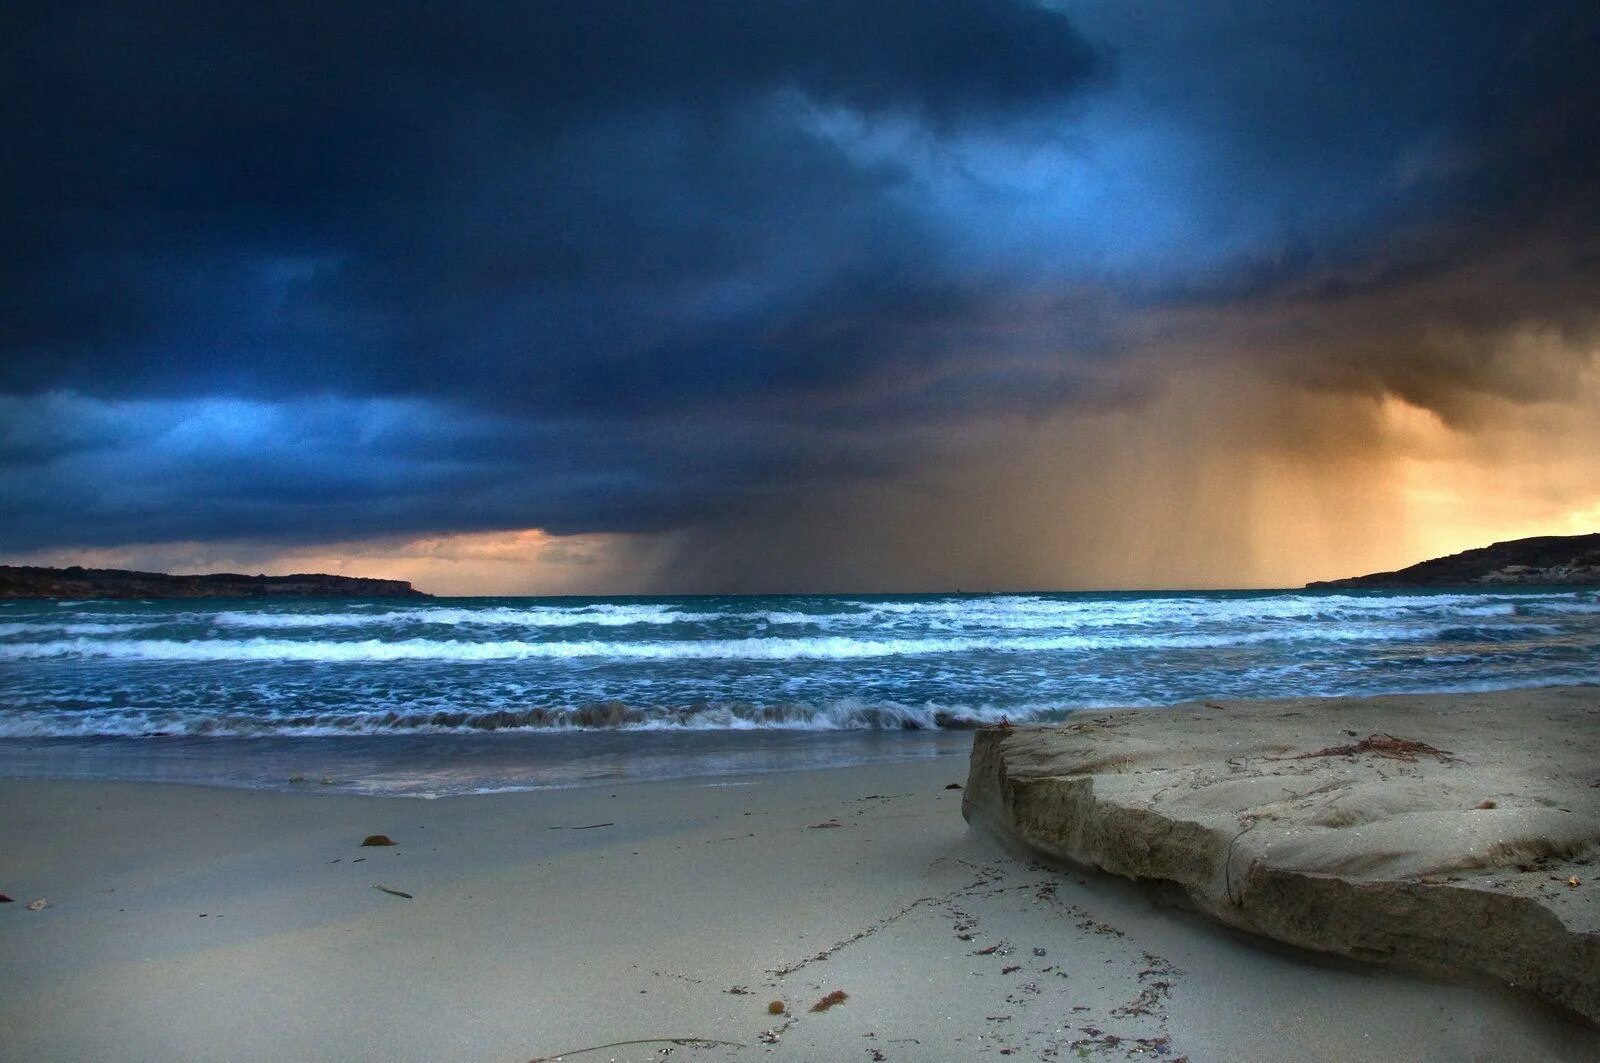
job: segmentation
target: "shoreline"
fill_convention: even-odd
[[[591,787],[635,782],[729,778],[968,756],[978,725],[927,729],[762,727],[713,729],[633,729],[575,728],[566,730],[312,735],[11,735],[0,737],[0,782],[14,780],[169,783],[271,792],[333,792],[378,797],[435,798]],[[1340,706],[1378,698],[1423,699],[1466,704],[1477,698],[1600,689],[1600,682],[1572,681],[1489,688],[1468,687],[1418,692],[1221,700],[1240,707],[1313,706],[1336,712]],[[1157,705],[1098,705],[1064,709],[1060,718],[1025,722],[1018,726],[1062,727],[1089,715],[1181,713],[1204,702],[1181,701]]]
[[[707,1038],[743,1046],[650,1042],[571,1059],[692,1059],[851,1059],[1050,1058],[1227,1060],[1578,1058],[1600,1051],[1600,1034],[1506,993],[1327,963],[1236,937],[1120,881],[1036,863],[965,827],[960,810],[966,763],[944,757],[909,762],[404,802],[335,792],[295,793],[146,783],[0,780],[0,887],[19,903],[2,905],[0,1059],[532,1059],[591,1045],[645,1038]],[[835,989],[849,998],[823,1013],[808,1008]],[[383,832],[400,844],[363,849],[360,841]]]
[[[763,777],[769,774],[924,760],[960,761],[950,769],[963,778],[971,745],[971,730],[910,731],[852,730],[751,730],[713,731],[581,731],[463,735],[70,737],[0,738],[0,780],[170,783],[279,793],[336,793],[371,797],[427,799],[587,788],[627,783]]]

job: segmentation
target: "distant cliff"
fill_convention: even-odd
[[[370,598],[429,597],[406,581],[361,578],[322,574],[300,574],[284,576],[247,575],[228,573],[177,575],[111,569],[61,568],[0,565],[0,599],[167,599],[180,598],[351,597]]]
[[[1600,533],[1586,535],[1533,537],[1502,542],[1423,562],[1400,570],[1306,584],[1307,588],[1378,588],[1476,585],[1600,585]]]

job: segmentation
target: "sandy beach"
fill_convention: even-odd
[[[1600,1035],[1513,993],[1443,984],[1290,952],[1225,932],[1124,882],[1040,865],[967,828],[959,811],[965,760],[949,757],[906,764],[424,800],[130,783],[0,782],[0,888],[16,901],[0,907],[0,1058],[7,1060],[527,1060],[562,1056],[584,1060],[958,1060],[971,1058],[1237,1060],[1525,1060],[1594,1058]],[[848,997],[825,1012],[810,1009],[835,990]],[[361,846],[375,832],[394,839],[393,847]]]

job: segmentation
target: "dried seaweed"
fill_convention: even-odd
[[[1423,742],[1401,738],[1388,734],[1374,734],[1355,743],[1342,746],[1330,747],[1317,751],[1300,754],[1291,759],[1303,759],[1338,756],[1353,756],[1362,753],[1371,753],[1381,757],[1412,763],[1417,762],[1418,755],[1434,756],[1444,763],[1454,758],[1450,751],[1442,750]]]
[[[809,1010],[813,1012],[824,1012],[848,999],[848,994],[841,990],[834,990],[820,999]]]

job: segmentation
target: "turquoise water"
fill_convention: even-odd
[[[1182,700],[1488,689],[1526,685],[1600,682],[1600,591],[1365,592],[1093,593],[1004,595],[703,597],[176,602],[0,603],[0,737],[475,735],[561,731],[932,730],[986,721],[1052,719],[1078,707],[1165,704]]]

